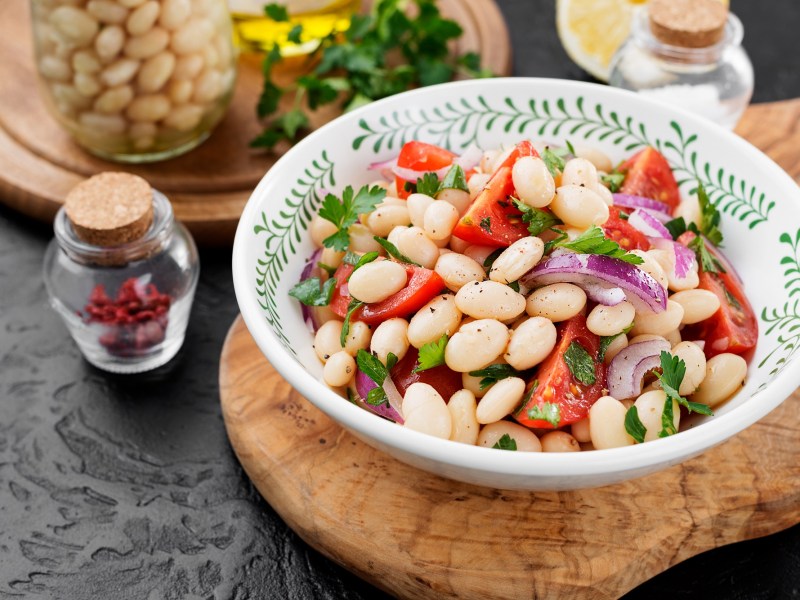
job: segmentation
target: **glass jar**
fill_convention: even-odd
[[[201,143],[222,118],[232,96],[236,77],[236,53],[233,43],[232,24],[225,0],[75,0],[67,3],[59,0],[31,0],[35,54],[42,93],[49,110],[81,146],[99,157],[122,162],[139,163],[166,159],[186,152]]]
[[[638,8],[633,18],[631,35],[612,59],[609,83],[613,86],[633,91],[704,116],[727,128],[733,129],[749,103],[753,91],[754,81],[753,67],[747,54],[741,45],[743,34],[742,22],[729,12],[722,37],[717,43],[706,47],[684,47],[665,43],[656,37],[650,27],[647,6]]]
[[[135,373],[150,370],[166,363],[177,353],[183,342],[199,274],[199,263],[197,249],[191,236],[181,224],[175,221],[170,203],[164,195],[153,189],[153,217],[149,229],[138,239],[118,246],[104,247],[93,245],[79,238],[63,207],[57,213],[54,224],[55,237],[46,251],[44,262],[44,279],[52,307],[60,314],[81,351],[90,363],[103,370],[120,373]]]

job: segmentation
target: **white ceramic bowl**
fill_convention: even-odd
[[[683,461],[720,443],[757,421],[776,407],[800,384],[797,349],[800,336],[800,191],[791,178],[762,153],[734,134],[689,114],[629,93],[599,85],[556,80],[515,78],[458,82],[412,91],[370,105],[339,118],[301,141],[273,166],[254,191],[241,218],[234,243],[233,270],[236,295],[247,326],[268,360],[299,392],[330,417],[365,442],[409,464],[449,478],[503,489],[562,490],[604,485],[652,473]],[[746,282],[746,292],[759,318],[759,339],[744,388],[714,416],[675,436],[625,448],[567,454],[517,453],[470,446],[438,439],[392,424],[349,403],[321,383],[322,367],[312,349],[312,338],[303,321],[299,304],[286,294],[298,280],[305,261],[313,251],[306,227],[321,201],[320,189],[340,192],[348,183],[357,188],[376,177],[365,169],[369,163],[395,156],[404,141],[418,139],[442,145],[458,152],[473,142],[486,149],[527,138],[562,143],[565,139],[595,145],[617,162],[646,144],[658,147],[672,164],[684,195],[698,178],[723,212],[724,250]]]

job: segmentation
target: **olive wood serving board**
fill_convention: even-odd
[[[254,110],[262,83],[259,59],[253,55],[243,55],[239,62],[239,75],[232,104],[226,116],[208,140],[192,151],[178,158],[146,165],[128,165],[109,162],[92,156],[77,146],[47,111],[38,91],[30,27],[29,0],[0,0],[0,79],[3,83],[0,95],[0,202],[34,218],[51,221],[69,190],[85,178],[101,171],[122,170],[141,175],[170,198],[177,216],[191,231],[199,243],[206,245],[226,245],[231,243],[242,208],[257,183],[287,147],[277,147],[275,153],[251,151],[247,143],[260,131]],[[483,64],[498,75],[509,75],[511,68],[511,50],[508,29],[494,0],[438,0],[442,13],[458,21],[465,32],[456,45],[459,52],[476,51],[481,53]],[[337,116],[335,110],[326,108],[311,116],[313,125],[319,126]],[[282,75],[286,79],[298,73],[289,67]]]
[[[782,530],[800,521],[800,391],[764,419],[722,445],[694,459],[648,477],[603,488],[571,492],[531,493],[482,488],[445,479],[400,463],[352,436],[299,395],[266,361],[239,316],[229,332],[221,356],[220,387],[223,414],[231,443],[244,469],[265,499],[307,543],[364,579],[398,597],[418,599],[460,598],[482,600],[494,598],[614,599],[676,563],[710,549]]]

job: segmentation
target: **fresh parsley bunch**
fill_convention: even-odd
[[[333,32],[321,40],[319,47],[309,56],[309,63],[315,65],[311,72],[297,79],[293,85],[284,88],[277,85],[272,76],[273,68],[282,58],[277,43],[265,57],[261,66],[265,80],[257,106],[258,117],[266,120],[265,130],[250,143],[254,147],[270,148],[282,140],[293,141],[310,123],[303,105],[304,100],[310,110],[339,101],[345,111],[412,88],[450,81],[457,72],[473,77],[491,77],[492,73],[480,67],[480,56],[474,52],[452,57],[447,43],[461,36],[462,28],[454,21],[442,17],[434,0],[377,0],[370,14],[353,16],[350,26],[343,34]],[[275,4],[265,6],[265,16],[276,21],[289,21],[285,7]],[[291,110],[278,114],[279,103],[284,94],[295,94]],[[288,41],[300,43],[303,26],[297,25],[289,32]],[[407,9],[411,3],[415,16],[409,16]]]

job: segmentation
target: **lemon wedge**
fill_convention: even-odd
[[[556,0],[556,22],[558,35],[566,52],[575,63],[600,80],[607,81],[609,76],[609,67],[612,56],[628,36],[634,11],[638,6],[646,4],[647,0]],[[720,0],[727,5],[729,0]]]

